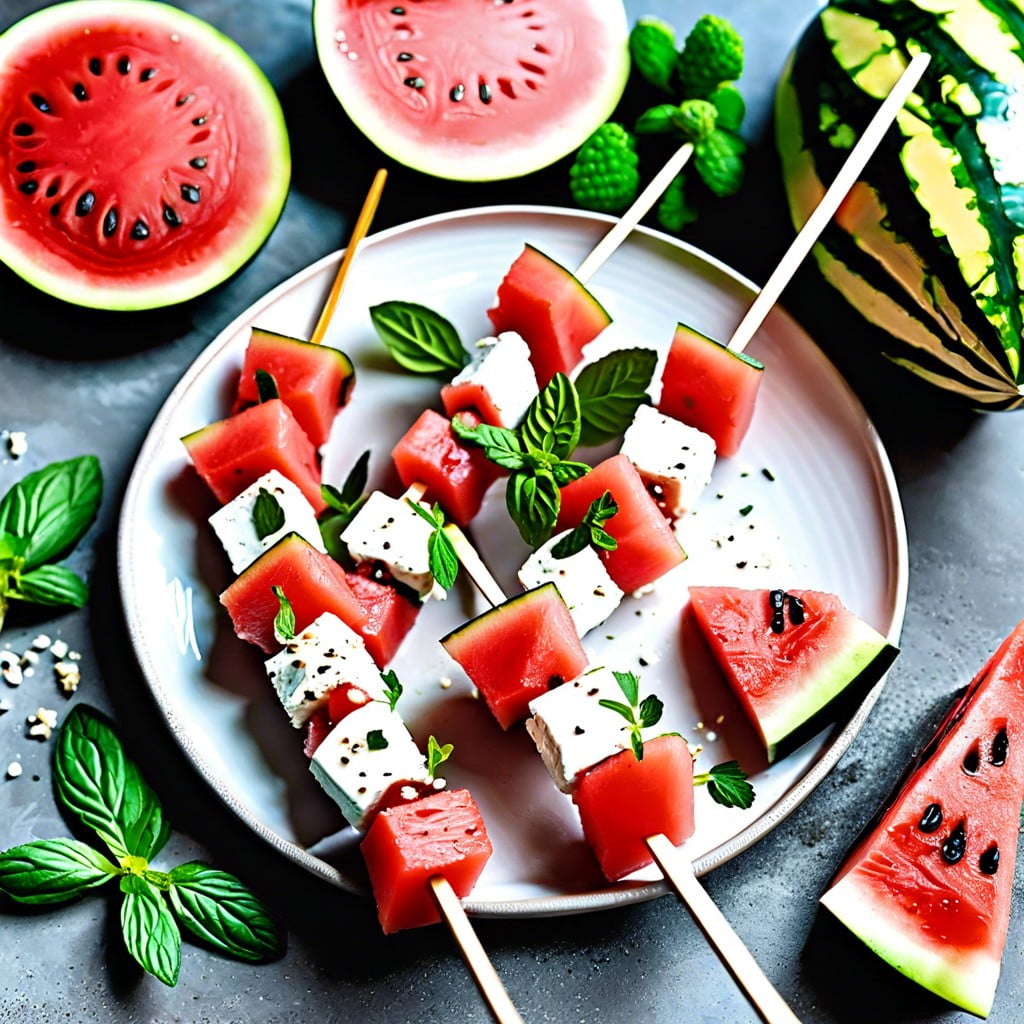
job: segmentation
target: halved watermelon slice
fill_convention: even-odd
[[[876,953],[909,978],[969,1012],[985,1018],[992,1007],[1008,925],[1024,783],[1024,621],[1015,628],[957,701],[892,801],[867,835],[856,845],[821,902]]]
[[[898,652],[882,635],[846,608],[837,596],[814,591],[749,590],[731,587],[689,587],[694,615],[708,644],[765,745],[769,761],[773,761],[809,738],[839,712],[838,698],[856,699],[886,671]]]

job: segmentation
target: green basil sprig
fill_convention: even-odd
[[[723,806],[745,809],[751,806],[755,798],[755,792],[745,773],[737,761],[732,760],[715,765],[709,772],[695,775],[693,781],[695,785],[707,785],[709,794],[715,802]]]
[[[616,539],[604,529],[604,524],[618,513],[619,508],[610,491],[606,490],[597,498],[592,501],[581,522],[569,533],[558,541],[551,549],[552,556],[557,559],[567,558],[581,551],[589,545],[598,550],[615,551],[618,545]]]
[[[327,507],[317,521],[327,552],[337,561],[342,563],[349,562],[348,546],[341,540],[341,534],[349,524],[366,500],[365,492],[368,479],[368,468],[370,451],[366,450],[357,459],[340,490],[329,484],[321,484],[321,493]]]
[[[50,564],[71,550],[95,518],[102,496],[102,475],[97,457],[88,455],[48,465],[27,475],[11,487],[0,502],[0,629],[10,600],[49,605],[83,606],[88,598],[88,586],[72,571],[61,565]]]
[[[418,515],[429,523],[433,529],[427,540],[428,559],[430,571],[438,585],[446,591],[451,589],[457,577],[459,565],[458,557],[454,546],[449,536],[445,531],[445,515],[439,504],[435,502],[430,512],[417,502],[406,498],[408,504]]]
[[[650,402],[647,392],[658,360],[656,352],[649,349],[615,350],[583,368],[575,382],[580,401],[581,421],[580,444],[590,446],[601,444],[620,436],[630,424],[639,406]]]
[[[56,794],[61,805],[103,841],[114,860],[81,841],[63,838],[32,841],[0,853],[0,889],[19,903],[42,905],[66,902],[117,877],[123,898],[119,917],[126,948],[143,969],[173,987],[180,971],[180,926],[216,950],[240,959],[258,963],[279,956],[283,944],[265,906],[234,876],[198,863],[184,864],[167,873],[150,868],[149,862],[165,845],[171,831],[157,797],[126,754],[110,723],[96,710],[80,704],[71,710],[61,729],[55,751],[54,774]]]
[[[427,307],[416,303],[393,300],[369,308],[370,316],[377,333],[396,362],[405,369],[420,374],[451,376],[470,360],[454,326],[447,319]]]
[[[649,695],[639,702],[639,678],[633,673],[612,672],[628,703],[605,699],[598,700],[599,705],[614,711],[622,716],[628,722],[633,753],[638,761],[643,760],[643,748],[642,729],[654,726],[661,719],[663,711],[662,701],[655,695]]]

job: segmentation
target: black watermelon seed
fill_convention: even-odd
[[[1006,761],[1008,753],[1008,737],[1004,726],[997,734],[992,742],[990,763],[996,766],[1003,766]]]
[[[30,136],[34,133],[34,129],[32,125],[26,122],[20,122],[14,126],[13,133],[14,135],[23,137]]]
[[[143,240],[149,237],[150,232],[147,224],[141,219],[136,221],[131,230],[130,235],[133,240]]]
[[[423,78],[419,76],[415,76],[404,79],[404,84],[409,87],[419,90],[425,88],[425,82]]]
[[[182,223],[181,218],[171,206],[164,204],[163,211],[163,219],[170,227],[175,228],[180,227]]]
[[[196,118],[192,119],[192,124],[196,126],[200,126],[206,123],[207,119],[207,115],[203,115]]]
[[[196,169],[203,169],[207,166],[208,160],[206,156],[200,156],[194,158],[189,161],[190,166]]]
[[[181,187],[181,197],[187,202],[194,204],[199,203],[201,198],[200,187],[189,184],[183,184]]]
[[[143,70],[140,74],[139,78],[142,83],[150,80],[155,76],[156,72],[155,68],[150,67]]]
[[[97,76],[102,73],[102,61],[98,58],[94,57],[89,60],[88,65],[89,69],[92,74]]]
[[[47,197],[52,198],[57,195],[60,184],[59,178],[50,184],[47,188],[45,194]]]
[[[397,60],[400,62],[408,62],[413,60],[413,54],[408,52],[402,51],[397,56]]]
[[[50,113],[51,109],[47,100],[39,94],[33,93],[30,97],[32,103],[41,113]]]
[[[20,191],[27,195],[32,195],[38,190],[38,181],[31,179],[21,183],[18,187]]]
[[[77,216],[82,217],[88,215],[93,209],[95,202],[95,194],[91,191],[85,191],[79,198],[76,203],[75,212]]]
[[[450,90],[450,99],[455,102],[459,102],[464,98],[465,92],[465,88],[463,84],[459,83]]]
[[[179,97],[176,101],[176,106],[182,106],[194,99],[194,94],[190,93]]]
[[[975,746],[964,758],[962,764],[963,770],[970,775],[976,775],[980,766],[980,757],[978,749]]]
[[[52,204],[49,211],[51,216],[57,216],[60,210],[60,203],[58,202],[53,204]]]
[[[802,602],[799,597],[791,594],[787,594],[787,599],[790,622],[794,625],[799,625],[803,623],[805,619],[805,610]]]
[[[122,57],[118,62],[117,67],[120,74],[127,75],[131,69],[131,60],[127,57]]]
[[[391,13],[398,16],[402,16],[406,13],[404,7],[396,6],[391,9]]]
[[[492,97],[491,88],[485,83],[481,83],[479,87],[479,97],[484,104],[490,104]]]
[[[942,811],[939,803],[933,803],[928,805],[922,815],[918,826],[921,831],[927,833],[931,833],[937,830],[942,822]]]
[[[119,219],[116,207],[111,207],[105,215],[103,222],[102,230],[104,237],[111,237],[115,232],[117,228]]]
[[[982,873],[988,875],[995,875],[999,866],[999,850],[997,845],[993,843],[982,855],[979,860],[979,867]]]
[[[966,836],[963,824],[959,823],[943,843],[941,849],[941,853],[944,860],[951,865],[958,863],[962,858],[966,850]]]
[[[772,613],[770,623],[770,627],[773,633],[780,634],[784,631],[785,627],[784,609],[785,601],[785,592],[778,589],[770,591],[769,598],[770,608]]]
[[[29,160],[25,160],[16,165],[16,170],[20,173],[30,173],[36,170],[36,162]]]
[[[80,101],[84,101],[88,99],[88,95],[87,91],[82,83],[78,82],[73,86],[72,91],[75,97]]]

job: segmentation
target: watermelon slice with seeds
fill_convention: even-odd
[[[889,806],[854,848],[821,902],[863,942],[903,974],[965,1010],[985,1018],[992,1008],[1008,926],[1024,779],[1024,621],[1016,627],[954,705],[911,769]]]
[[[844,606],[836,595],[806,590],[791,592],[696,586],[689,589],[693,612],[707,643],[765,745],[770,762],[799,745],[841,713],[842,705],[857,699],[883,675],[899,651],[886,638]]]

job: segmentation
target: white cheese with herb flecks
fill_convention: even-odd
[[[529,347],[518,333],[511,331],[477,340],[475,357],[450,381],[453,387],[468,383],[474,384],[485,391],[501,420],[501,425],[510,428],[516,427],[538,392],[536,375],[530,359]]]

